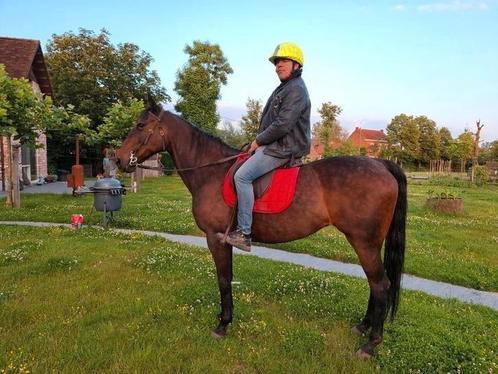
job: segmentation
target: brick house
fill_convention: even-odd
[[[30,82],[34,92],[42,93],[44,95],[53,96],[46,65],[39,40],[22,39],[7,37],[0,37],[0,64],[4,64],[7,74],[12,78],[25,78]],[[33,149],[24,145],[21,148],[21,157],[23,180],[33,180],[40,176],[45,176],[48,174],[47,163],[46,136],[41,133],[36,142],[43,144],[43,148]],[[2,190],[6,189],[8,170],[10,163],[11,154],[6,137],[0,137],[0,177]]]
[[[387,141],[386,136],[383,130],[363,129],[357,126],[351,134],[348,139],[352,141],[353,144],[361,150],[365,150],[367,156],[372,157],[379,157],[381,151],[383,147],[387,146]]]
[[[370,157],[379,157],[381,151],[387,144],[386,136],[382,130],[363,129],[357,126],[348,138],[360,151],[364,149],[365,154]],[[316,138],[312,138],[310,153],[308,157],[310,161],[321,159],[324,151],[324,144]],[[335,140],[330,143],[331,149],[337,149],[341,147],[341,142]]]

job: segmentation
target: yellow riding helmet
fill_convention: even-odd
[[[289,42],[285,42],[277,45],[272,55],[268,60],[274,64],[275,64],[275,60],[279,58],[285,58],[290,59],[298,63],[302,66],[304,65],[304,56],[302,51],[300,47],[293,43]]]

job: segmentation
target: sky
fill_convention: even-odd
[[[481,136],[484,141],[498,140],[498,0],[454,0],[302,1],[286,0],[218,1],[76,0],[68,1],[0,0],[0,35],[40,40],[44,51],[53,34],[59,35],[70,31],[77,33],[82,28],[98,32],[103,28],[110,32],[113,44],[132,42],[153,57],[152,69],[156,70],[174,105],[178,98],[173,88],[177,73],[188,60],[183,47],[197,40],[218,44],[234,71],[222,89],[218,109],[222,119],[236,123],[246,112],[246,103],[249,98],[265,102],[279,81],[268,58],[278,43],[285,41],[295,42],[303,49],[305,58],[303,77],[307,85],[312,103],[312,123],[320,120],[318,110],[325,101],[338,105],[344,110],[339,118],[341,125],[350,132],[356,127],[384,129],[394,116],[403,113],[416,116],[424,115],[434,120],[438,127],[448,127],[455,138],[467,128],[474,131],[477,119],[484,125]]]

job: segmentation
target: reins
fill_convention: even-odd
[[[208,163],[193,167],[183,168],[165,168],[162,166],[155,167],[151,166],[142,165],[142,164],[137,165],[137,167],[144,169],[152,170],[167,171],[167,172],[174,171],[187,171],[194,170],[210,166],[221,164],[237,158],[244,153],[241,153],[234,155],[223,158],[213,162]]]

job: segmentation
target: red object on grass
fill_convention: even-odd
[[[81,228],[82,225],[84,221],[84,216],[81,214],[73,214],[71,217],[71,223],[74,228]]]

